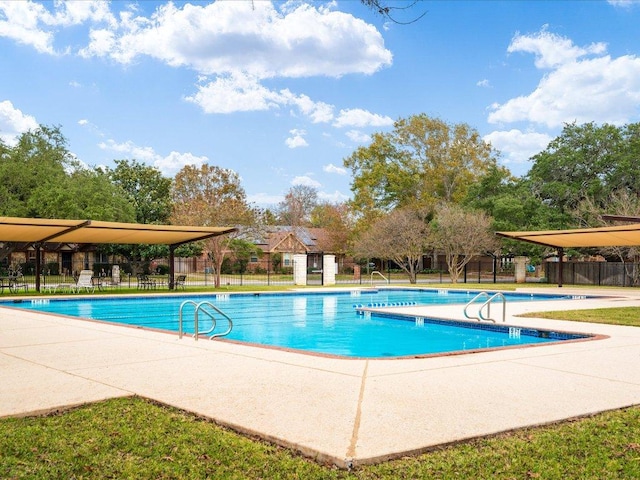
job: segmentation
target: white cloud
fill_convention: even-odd
[[[158,157],[152,164],[159,169],[164,175],[172,177],[186,165],[192,165],[198,167],[200,167],[209,160],[206,156],[196,156],[190,153],[184,153],[172,151],[170,154],[164,157]]]
[[[278,92],[266,88],[254,77],[237,73],[232,75],[218,77],[214,80],[197,86],[198,92],[184,99],[201,107],[206,113],[225,114],[241,111],[259,111],[289,107],[294,107],[298,109],[299,113],[307,117],[314,123],[327,123],[333,119],[333,106],[322,102],[315,102],[305,95],[295,95],[286,88]]]
[[[40,26],[42,19],[46,18],[48,12],[43,5],[30,2],[19,2],[8,1],[0,3],[0,11],[4,20],[0,20],[0,36],[9,38],[19,43],[31,46],[41,53],[45,53],[54,54],[53,43],[53,33],[48,31],[42,30]]]
[[[315,180],[310,177],[305,175],[306,176],[297,176],[292,179],[291,184],[292,185],[301,185],[310,187],[317,188],[321,187],[321,183]]]
[[[96,124],[93,123],[87,119],[80,119],[77,124],[86,129],[92,133],[100,137],[105,137],[105,135]]]
[[[345,109],[340,111],[339,115],[333,124],[336,128],[349,127],[349,126],[362,128],[360,127],[373,126],[377,127],[393,125],[394,121],[390,117],[372,113],[366,110],[360,109]]]
[[[33,47],[37,52],[54,55],[60,53],[66,52],[70,49],[66,46],[59,52],[54,47],[55,34],[58,27],[68,27],[82,24],[86,22],[97,23],[106,23],[115,27],[115,19],[109,10],[109,4],[102,1],[94,1],[37,3],[29,1],[1,1],[0,6],[0,30],[0,37],[7,37],[19,43]],[[53,7],[50,11],[47,6]]]
[[[285,199],[283,195],[275,195],[263,193],[256,193],[258,194],[247,195],[247,201],[250,203],[255,204],[259,206],[268,207],[276,205]]]
[[[504,155],[503,162],[508,164],[513,163],[518,164],[526,162],[532,156],[538,153],[546,148],[553,137],[543,133],[531,132],[526,133],[516,129],[506,131],[495,131],[483,137],[484,141],[491,144]]]
[[[323,166],[323,171],[329,173],[341,175],[346,175],[348,171],[344,168],[336,166],[330,163],[330,164]]]
[[[491,85],[488,79],[484,79],[479,81],[476,83],[477,86],[485,88],[490,88],[491,86]]]
[[[599,55],[606,51],[606,43],[594,43],[584,48],[574,45],[570,39],[548,32],[546,26],[539,32],[532,35],[524,35],[516,34],[512,40],[507,50],[509,53],[518,52],[532,53],[536,56],[535,63],[536,67],[541,69],[552,68],[572,62],[587,55]]]
[[[489,123],[507,123],[525,121],[556,129],[566,123],[575,121],[581,123],[594,121],[600,123],[623,124],[637,118],[640,102],[640,58],[632,55],[626,55],[615,58],[605,55],[583,58],[588,55],[605,53],[602,44],[594,44],[586,48],[575,47],[570,40],[544,31],[530,37],[517,36],[508,50],[536,53],[536,67],[553,69],[542,78],[536,89],[530,94],[511,99],[503,104],[494,104],[488,118]]]
[[[333,119],[334,113],[333,115],[334,106],[321,102],[314,102],[307,96],[303,94],[299,95],[294,95],[288,89],[281,91],[283,102],[296,106],[302,114],[308,117],[314,123],[328,123]]]
[[[38,123],[34,117],[25,114],[20,110],[14,107],[11,101],[5,100],[0,103],[0,139],[8,145],[13,146],[16,144],[19,135],[30,130],[34,130],[38,128]]]
[[[636,6],[640,5],[640,0],[607,0],[607,3],[617,8],[623,8],[627,9]]]
[[[162,156],[156,153],[152,147],[141,147],[136,145],[130,141],[122,143],[117,143],[111,139],[106,142],[102,142],[98,145],[101,149],[113,151],[127,156],[158,168],[163,175],[171,177],[186,165],[191,165],[200,166],[208,161],[207,156],[196,156],[190,153],[182,153],[173,151],[168,156]]]
[[[151,56],[171,66],[185,66],[208,75],[230,74],[241,71],[259,78],[325,76],[337,77],[352,73],[371,74],[391,64],[392,58],[391,52],[385,48],[383,38],[376,28],[349,14],[305,4],[239,1],[241,2],[215,2],[204,5],[185,4],[180,8],[171,3],[162,6],[148,18],[131,14],[121,16],[118,28],[111,27],[92,31],[91,42],[81,53],[85,56],[105,56],[122,63],[131,63],[137,56]]]
[[[197,93],[185,99],[198,105],[207,113],[219,113],[223,114],[241,111],[252,111],[267,110],[273,108],[278,108],[283,101],[282,96],[276,92],[271,91],[259,84],[256,78],[244,75],[229,75],[231,76],[220,77],[204,85],[199,85]]]
[[[107,58],[123,64],[130,64],[142,57],[151,57],[169,66],[190,68],[199,74],[197,91],[184,99],[198,105],[207,113],[225,114],[242,111],[261,111],[291,107],[314,123],[331,123],[334,119],[334,106],[285,89],[276,90],[265,87],[261,81],[272,78],[295,78],[319,76],[339,77],[349,74],[372,74],[392,64],[392,54],[384,45],[384,39],[376,27],[352,15],[335,10],[335,3],[330,2],[319,6],[302,2],[241,1],[186,4],[165,3],[149,15],[142,14],[136,5],[95,1],[36,3],[0,1],[0,35],[31,46],[40,52],[52,54],[70,51],[72,45],[63,45],[57,51],[54,44],[64,38],[59,32],[64,28],[83,25],[89,28],[86,47],[73,47],[80,56]],[[391,119],[359,110],[341,112],[337,126],[375,126],[388,125]],[[77,82],[70,82],[71,87],[82,86]]]
[[[289,133],[293,136],[286,139],[285,144],[291,149],[302,147],[306,147],[309,145],[304,138],[306,131],[297,129],[292,129]]]
[[[78,52],[83,56],[107,57],[124,64],[132,63],[137,57],[150,56],[171,66],[191,68],[200,74],[196,92],[185,99],[198,105],[207,113],[225,114],[241,111],[263,111],[291,105],[314,123],[330,123],[334,118],[334,105],[314,101],[304,94],[295,94],[286,89],[278,91],[265,87],[261,82],[268,78],[292,78],[318,76],[339,77],[350,73],[371,74],[392,64],[392,54],[384,46],[384,40],[376,28],[349,14],[332,10],[333,4],[316,8],[311,4],[289,2],[283,3],[241,1],[237,2],[214,2],[206,5],[186,4],[179,7],[172,3],[165,4],[149,17],[140,16],[133,11],[121,12],[118,25],[91,29],[89,45]],[[368,125],[388,124],[386,118],[370,114]]]
[[[331,203],[340,203],[345,201],[349,199],[349,196],[342,193],[336,190],[332,193],[328,192],[318,192],[318,198],[323,201]]]
[[[367,143],[371,140],[371,136],[370,135],[365,133],[358,130],[350,130],[345,133],[345,134],[350,140],[356,143]]]

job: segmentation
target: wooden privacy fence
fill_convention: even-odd
[[[640,264],[636,263],[608,262],[564,262],[562,284],[609,286],[637,286],[640,281]],[[558,262],[547,262],[545,265],[545,274],[549,283],[558,284],[559,266]]]

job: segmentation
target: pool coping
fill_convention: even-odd
[[[36,414],[119,396],[137,395],[194,413],[234,429],[290,448],[314,459],[346,468],[424,452],[440,446],[521,428],[546,424],[640,404],[640,369],[632,368],[640,355],[640,328],[516,317],[520,313],[542,310],[640,305],[640,291],[629,290],[602,290],[598,299],[516,303],[508,304],[508,324],[588,332],[601,336],[599,340],[504,349],[467,354],[419,358],[365,359],[328,358],[225,342],[197,341],[152,331],[50,315],[0,308],[0,381],[4,387],[0,399],[0,417]],[[462,320],[461,305],[438,307],[397,307],[398,313]],[[568,293],[569,288],[533,288],[533,293]]]

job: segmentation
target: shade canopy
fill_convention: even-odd
[[[499,236],[528,242],[540,245],[557,248],[601,247],[620,246],[640,246],[640,222],[636,224],[579,229],[540,231],[506,232],[496,232]]]
[[[237,229],[231,227],[213,227],[139,224],[85,220],[49,219],[39,219],[12,217],[0,217],[0,242],[43,243],[47,242],[87,244],[161,244],[174,246],[230,233]]]

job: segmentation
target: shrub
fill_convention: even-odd
[[[170,270],[169,265],[161,264],[160,263],[157,267],[157,273],[161,275],[168,275]]]
[[[45,272],[49,275],[59,275],[60,271],[58,262],[47,262],[45,266]]]

